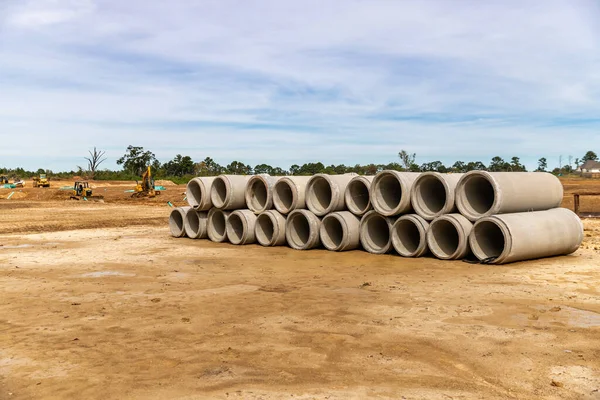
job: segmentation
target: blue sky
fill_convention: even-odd
[[[85,164],[84,155],[94,146],[107,151],[108,161],[102,166],[116,169],[115,162],[130,144],[152,150],[163,163],[180,153],[199,160],[209,156],[223,164],[237,160],[253,165],[263,162],[286,168],[295,163],[322,161],[326,164],[385,163],[396,161],[401,148],[417,154],[417,163],[439,160],[449,165],[456,160],[488,162],[494,156],[520,156],[530,169],[542,155],[551,167],[557,166],[559,155],[580,157],[588,150],[600,151],[600,3],[596,1],[460,1],[322,0],[286,1],[180,0],[176,1],[106,0],[0,0],[0,166],[70,170]]]

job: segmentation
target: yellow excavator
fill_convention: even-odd
[[[136,181],[136,186],[132,195],[132,197],[138,198],[143,197],[155,197],[156,195],[160,195],[160,191],[155,190],[154,181],[152,177],[151,168],[152,167],[148,166],[146,171],[142,176],[141,181]]]

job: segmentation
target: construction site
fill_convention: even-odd
[[[363,250],[361,244],[348,251],[327,251],[333,244],[323,241],[302,252],[286,246],[235,245],[227,241],[174,237],[170,218],[179,207],[189,207],[187,186],[165,181],[154,182],[162,188],[155,196],[135,196],[134,181],[89,181],[90,195],[72,181],[51,181],[51,187],[35,187],[28,181],[21,187],[0,188],[0,340],[11,345],[0,349],[0,399],[106,398],[329,399],[395,398],[418,399],[600,399],[600,351],[596,343],[600,325],[599,278],[600,256],[600,219],[589,218],[600,209],[600,198],[598,181],[578,178],[561,178],[560,207],[578,211],[583,224],[582,241],[574,239],[575,252],[500,265],[439,259],[428,253],[418,258],[402,257],[389,247],[377,255]]]

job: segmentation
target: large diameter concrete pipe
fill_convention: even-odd
[[[231,212],[227,218],[226,224],[227,238],[232,244],[241,245],[255,243],[256,240],[255,235],[255,224],[257,217],[251,210],[236,210]]]
[[[468,238],[473,226],[469,220],[460,214],[455,213],[453,214],[446,214],[439,217],[432,221],[427,232],[427,244],[430,250],[437,258],[445,260],[453,260],[465,258],[470,252]]]
[[[264,246],[280,246],[286,244],[286,217],[277,211],[275,210],[268,210],[258,215],[255,225],[255,236],[258,243]]]
[[[275,184],[281,177],[273,177],[266,174],[254,175],[248,180],[245,192],[245,199],[247,207],[256,214],[259,214],[269,209],[273,208],[273,188]]]
[[[211,192],[212,184],[215,178],[216,177],[196,177],[189,181],[186,187],[186,195],[188,204],[196,210],[201,211],[208,211],[212,207]]]
[[[356,215],[361,216],[363,215],[372,208],[370,200],[370,189],[374,176],[354,176],[348,184],[344,195],[346,207],[349,211]]]
[[[345,210],[345,201],[344,194],[349,182],[357,175],[353,173],[348,174],[336,175],[317,174],[312,177],[307,184],[306,189],[306,204],[308,209],[318,216],[322,216],[337,211]]]
[[[178,207],[173,209],[170,214],[169,219],[169,226],[170,232],[173,237],[183,237],[186,235],[185,230],[185,222],[186,214],[192,209],[189,205],[184,207]]]
[[[391,229],[394,222],[393,218],[383,216],[373,210],[371,210],[362,216],[360,223],[360,241],[364,249],[370,253],[377,254],[384,254],[389,252],[392,246],[391,239]]]
[[[459,212],[472,221],[492,215],[530,211],[539,211],[559,207],[563,197],[563,186],[557,177],[549,173],[537,172],[500,172],[472,171],[465,174],[458,183],[456,190],[456,204]]]
[[[336,251],[343,251],[355,249],[359,246],[360,226],[360,219],[349,211],[340,211],[326,215],[322,220],[320,230],[320,237],[322,245],[329,250]]]
[[[286,223],[286,239],[290,247],[297,250],[306,250],[318,247],[321,244],[320,239],[320,233],[321,219],[309,210],[298,209],[291,212],[288,216]]]
[[[385,170],[378,173],[373,180],[370,189],[370,201],[375,211],[384,216],[393,216],[401,214],[411,213],[413,209],[411,205],[410,192],[415,181],[421,173],[407,172],[401,172],[390,170]]]
[[[229,211],[224,211],[213,207],[208,213],[207,235],[210,240],[214,242],[223,242],[227,240],[227,219],[230,213]]]
[[[411,203],[416,213],[424,219],[430,221],[442,215],[456,212],[455,195],[456,186],[461,178],[464,174],[443,174],[436,172],[424,172],[414,182],[411,192]]]
[[[552,210],[497,215],[483,218],[476,222],[469,237],[470,246],[474,255],[480,260],[493,264],[501,264],[518,261],[545,257],[570,254],[577,250],[581,244],[584,236],[583,225],[579,217],[570,210],[563,208],[550,209]]]
[[[184,220],[185,232],[188,237],[194,239],[203,239],[207,238],[208,213],[205,211],[199,211],[192,209],[187,212]]]
[[[273,190],[273,204],[276,210],[283,214],[287,214],[296,209],[302,209],[306,208],[305,198],[306,186],[311,177],[305,176],[292,176],[279,179],[276,183]]]
[[[244,209],[246,206],[245,194],[247,182],[252,176],[236,175],[220,175],[214,179],[211,190],[211,199],[213,206],[219,209],[226,210]]]
[[[393,247],[401,256],[408,257],[420,257],[428,253],[427,237],[426,237],[429,227],[429,223],[419,215],[415,214],[409,214],[398,218],[392,227],[391,232],[391,238]]]

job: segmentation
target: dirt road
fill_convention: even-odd
[[[586,220],[586,243],[575,255],[500,266],[484,266],[426,258],[415,260],[354,251],[341,254],[319,250],[300,252],[285,248],[242,247],[169,237],[166,220],[170,209],[163,204],[0,201],[0,399],[208,399],[361,399],[367,397],[421,399],[600,399],[600,274],[600,223]]]

